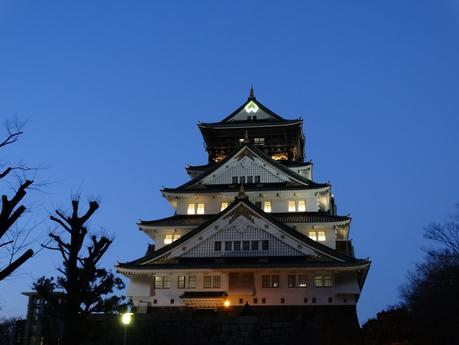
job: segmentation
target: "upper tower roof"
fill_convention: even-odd
[[[258,146],[274,159],[296,162],[304,162],[304,138],[302,128],[302,119],[295,119],[289,120],[282,117],[272,111],[256,99],[253,86],[246,101],[232,113],[219,122],[209,123],[198,123],[198,126],[203,136],[209,156],[209,163],[212,164],[221,160],[228,154],[239,146],[247,137],[250,138],[250,142]]]

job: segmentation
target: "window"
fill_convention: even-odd
[[[240,251],[241,249],[241,242],[239,241],[234,241],[233,246],[233,250],[236,251]]]
[[[253,182],[253,176],[248,176],[247,178],[247,182],[248,184],[252,184]]]
[[[267,240],[263,240],[262,243],[262,250],[269,250],[269,241]]]
[[[270,213],[272,210],[272,208],[271,201],[265,201],[264,204],[264,212]]]
[[[244,138],[239,138],[239,143],[243,143],[244,142]]]
[[[155,288],[158,289],[166,289],[170,288],[170,283],[169,276],[155,276]]]
[[[261,209],[262,205],[261,201],[257,201],[256,203],[255,201],[255,206],[256,206]]]
[[[230,241],[225,241],[225,251],[231,251],[232,249],[232,242]]]
[[[237,176],[233,176],[232,178],[232,182],[233,184],[237,184],[238,182],[238,177]]]
[[[195,213],[195,204],[191,204],[193,203],[189,204],[188,203],[187,214],[192,215],[196,214]]]
[[[296,286],[296,276],[294,275],[288,275],[288,288],[295,288]]]
[[[217,251],[221,251],[221,241],[215,241],[214,244],[214,250]]]
[[[262,278],[262,288],[278,288],[279,286],[279,275],[263,275]]]
[[[221,284],[220,276],[204,276],[204,288],[220,288]]]
[[[325,231],[318,231],[317,240],[320,241],[325,241],[326,239]]]
[[[243,241],[243,248],[242,246],[243,251],[247,251],[250,250],[250,242],[248,241]]]
[[[299,200],[298,203],[298,212],[305,212],[306,210],[305,200]]]
[[[212,286],[212,276],[204,276],[204,288],[211,288]]]
[[[204,214],[204,205],[203,203],[199,203],[197,209],[197,214]]]
[[[307,282],[306,275],[304,274],[302,274],[297,276],[297,287],[303,288],[307,287]]]
[[[265,138],[254,138],[254,144],[257,145],[263,146],[265,143]]]
[[[166,234],[164,238],[164,244],[170,244],[174,241],[180,238],[182,236],[179,234]]]
[[[289,202],[288,200],[288,212],[295,212],[296,210],[295,202],[294,200],[290,200]]]
[[[255,179],[255,183],[260,183],[260,176],[256,176],[254,177]]]
[[[184,276],[178,276],[177,287],[177,288],[182,289],[186,288],[185,287],[186,281],[186,277]]]
[[[221,211],[225,210],[228,206],[228,202],[222,202],[221,205]]]
[[[315,285],[315,287],[332,287],[333,285],[333,279],[332,275],[316,275],[314,279]]]
[[[196,288],[196,276],[192,275],[188,276],[188,288]]]
[[[308,236],[310,238],[316,241],[326,241],[326,235],[325,231],[309,231]]]
[[[245,184],[245,176],[240,176],[239,179],[239,183],[241,184]]]
[[[258,250],[259,246],[258,243],[259,245],[258,241],[251,241],[251,250]]]
[[[212,283],[212,287],[215,288],[220,288],[220,276],[213,276]]]

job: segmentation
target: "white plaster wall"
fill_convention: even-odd
[[[228,299],[233,306],[240,305],[240,298],[244,305],[246,301],[255,306],[254,299],[258,299],[256,305],[262,306],[277,305],[348,305],[355,304],[354,296],[358,295],[360,291],[355,274],[351,272],[334,273],[334,287],[314,287],[314,275],[328,272],[301,271],[297,269],[285,270],[259,270],[254,272],[254,279],[255,287],[253,295],[229,295]],[[154,295],[150,296],[150,285],[153,278],[147,277],[140,284],[138,277],[131,278],[131,284],[128,291],[128,296],[132,297],[135,305],[147,302],[153,306],[168,306],[175,307],[184,306],[180,297],[184,291],[229,291],[229,272],[214,270],[198,270],[192,273],[189,271],[155,272],[159,275],[169,274],[171,285],[170,289],[155,289]],[[197,287],[193,289],[177,289],[177,280],[179,275],[189,275],[190,273],[197,276]],[[306,288],[288,288],[288,274],[307,274],[308,285]],[[262,288],[262,275],[278,274],[280,278],[279,288]],[[204,289],[204,275],[221,275],[221,288]],[[265,297],[265,303],[261,302]],[[281,298],[285,300],[281,304]],[[308,299],[306,304],[304,298]],[[170,304],[173,298],[174,303]]]

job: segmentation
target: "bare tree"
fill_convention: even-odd
[[[86,224],[100,206],[96,201],[89,201],[89,207],[83,215],[79,215],[79,200],[75,198],[72,202],[72,211],[70,215],[66,215],[63,211],[57,210],[50,218],[61,231],[54,231],[49,234],[53,244],[44,247],[58,252],[63,260],[62,266],[57,270],[62,274],[57,279],[41,277],[34,285],[38,293],[53,306],[57,314],[62,318],[64,325],[63,343],[67,345],[78,344],[81,334],[81,326],[85,318],[92,312],[111,312],[121,305],[123,297],[113,296],[113,290],[125,288],[122,280],[103,268],[98,268],[98,264],[110,246],[113,240],[105,235],[99,236],[89,234]],[[58,294],[56,289],[60,289],[64,293]]]
[[[32,185],[33,181],[16,174],[18,178],[18,187],[13,189],[10,198],[5,191],[1,198],[0,223],[0,248],[7,253],[0,258],[4,259],[7,258],[6,263],[0,264],[0,282],[10,275],[33,256],[33,249],[25,249],[26,246],[25,239],[28,236],[22,237],[25,232],[17,227],[19,218],[23,216],[26,208],[22,203],[28,189]],[[22,124],[17,121],[6,123],[6,136],[0,143],[0,149],[4,149],[8,146],[16,142],[22,134]],[[0,169],[0,181],[10,177],[14,171],[23,171],[28,169],[26,167],[8,165]]]
[[[456,213],[449,221],[442,223],[433,223],[429,225],[426,229],[424,233],[424,237],[435,242],[440,245],[439,251],[446,253],[457,256],[459,255],[459,204],[458,209]],[[438,250],[430,249],[429,252],[432,253],[438,252]]]

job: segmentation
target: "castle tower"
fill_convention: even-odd
[[[116,265],[117,271],[130,279],[128,294],[140,311],[156,307],[210,309],[241,307],[247,303],[254,308],[294,306],[354,306],[358,301],[370,264],[369,260],[356,258],[349,235],[351,218],[337,214],[331,184],[314,182],[312,176],[312,163],[304,160],[304,138],[301,119],[288,120],[276,114],[257,100],[252,89],[248,98],[237,110],[218,123],[198,123],[204,139],[208,156],[208,164],[186,167],[190,180],[179,187],[162,189],[162,194],[174,210],[174,215],[160,219],[139,221],[139,228],[156,243],[151,246],[144,257]]]

